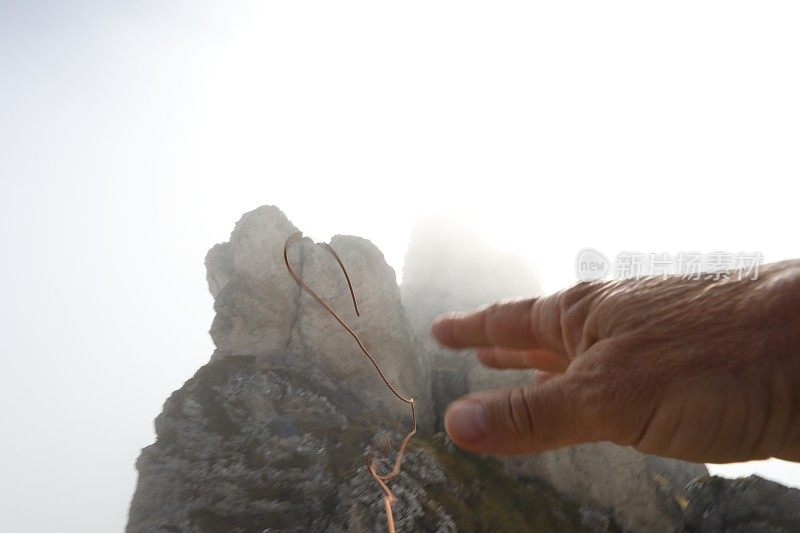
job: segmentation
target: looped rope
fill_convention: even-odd
[[[378,474],[374,466],[371,452],[367,457],[367,468],[372,477],[378,482],[384,493],[384,504],[386,512],[388,532],[395,533],[392,506],[396,498],[385,482],[399,474],[406,447],[416,432],[417,428],[414,398],[405,397],[399,393],[386,377],[374,357],[370,354],[357,334],[336,312],[336,311],[313,290],[304,281],[293,269],[288,258],[288,251],[290,246],[302,239],[307,238],[302,236],[302,232],[296,232],[288,237],[284,245],[283,257],[288,271],[297,284],[310,295],[332,315],[348,332],[354,339],[363,353],[370,361],[385,384],[397,398],[411,406],[412,428],[402,442],[397,454],[393,468],[388,474],[382,475]],[[356,314],[360,315],[354,291],[349,274],[336,251],[329,244],[321,243],[335,258],[345,276]],[[387,454],[389,446],[388,436],[386,440]]]

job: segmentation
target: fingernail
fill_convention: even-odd
[[[485,437],[488,432],[487,417],[485,409],[481,402],[477,401],[462,400],[454,403],[449,410],[445,422],[447,433],[455,440],[473,442],[477,441]]]

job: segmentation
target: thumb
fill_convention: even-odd
[[[602,414],[602,399],[589,392],[568,375],[559,375],[539,385],[500,389],[467,395],[449,406],[445,415],[445,428],[451,439],[460,447],[473,452],[504,454],[534,453],[569,445],[606,440]]]

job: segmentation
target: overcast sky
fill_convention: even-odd
[[[553,2],[218,2],[0,2],[0,210],[3,370],[0,375],[4,435],[0,445],[0,522],[7,531],[121,531],[135,482],[134,459],[154,439],[152,422],[166,397],[208,360],[213,348],[207,333],[213,312],[202,260],[209,246],[225,240],[240,214],[263,204],[279,205],[296,225],[319,240],[338,232],[362,235],[376,242],[399,275],[410,229],[417,218],[430,214],[451,214],[501,248],[525,255],[535,264],[547,292],[573,283],[575,252],[588,245],[613,256],[616,252],[761,251],[768,261],[800,256],[797,216],[800,132],[800,16],[795,2]],[[800,486],[798,465],[771,462],[728,467],[725,472],[757,471]]]

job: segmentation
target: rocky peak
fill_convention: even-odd
[[[211,329],[211,335],[217,347],[213,359],[235,355],[252,355],[260,359],[262,364],[316,374],[328,383],[356,393],[378,413],[391,417],[408,417],[408,407],[392,395],[349,333],[316,301],[296,284],[286,269],[283,254],[285,240],[299,230],[275,206],[264,206],[245,214],[235,226],[229,242],[213,246],[206,259],[209,288],[215,299],[216,316]],[[403,394],[417,399],[420,424],[423,430],[430,425],[430,406],[427,400],[426,371],[416,353],[392,268],[387,264],[381,251],[368,240],[355,236],[335,235],[329,243],[340,257],[350,276],[361,315],[356,315],[346,281],[338,263],[329,251],[307,239],[299,240],[289,249],[288,258],[293,268],[343,319],[358,334],[389,380]],[[302,355],[287,358],[286,352]]]

